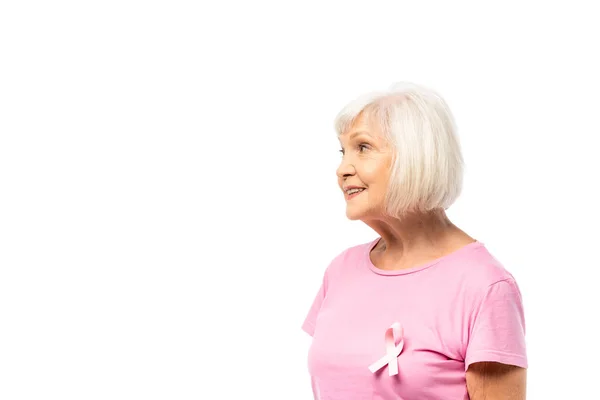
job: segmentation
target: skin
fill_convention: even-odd
[[[473,363],[469,368],[466,374],[467,389],[471,400],[526,400],[526,369],[510,365],[491,362]]]
[[[381,238],[370,254],[372,264],[381,269],[390,270],[410,268],[444,256],[453,252],[475,240],[451,222],[442,208],[423,214],[406,215],[401,218],[386,215],[384,211],[386,194],[394,155],[394,148],[386,139],[377,125],[360,114],[351,126],[339,136],[342,155],[342,159],[337,170],[338,183],[344,194],[346,201],[346,214],[349,219],[362,221],[374,230]],[[466,374],[467,387],[471,400],[525,400],[526,384],[526,370],[519,367],[497,363],[487,362],[471,364]],[[365,188],[361,193],[351,198],[343,190],[349,186]]]

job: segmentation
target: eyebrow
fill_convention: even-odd
[[[357,131],[355,131],[349,135],[348,141],[358,136],[363,134],[371,137],[371,135],[369,132],[361,130]]]

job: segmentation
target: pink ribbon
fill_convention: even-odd
[[[387,329],[385,334],[386,354],[380,359],[369,366],[369,370],[374,373],[382,368],[386,365],[388,365],[389,376],[393,376],[398,374],[398,362],[397,358],[400,354],[404,346],[403,335],[403,329],[400,323],[396,322]]]

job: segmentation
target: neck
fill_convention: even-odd
[[[444,210],[437,210],[422,214],[413,214],[400,218],[385,217],[364,221],[369,226],[382,238],[373,250],[383,268],[401,268],[416,264],[426,259],[439,257],[452,251],[474,240],[454,225],[448,218]]]

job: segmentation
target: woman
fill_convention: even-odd
[[[463,161],[451,114],[444,100],[432,91],[415,85],[405,84],[387,92],[364,96],[350,103],[337,116],[335,125],[341,146],[342,160],[337,172],[339,185],[345,197],[347,218],[364,222],[379,235],[376,240],[346,249],[333,260],[325,272],[322,284],[302,328],[313,337],[308,357],[314,397],[319,400],[389,400],[525,399],[527,362],[525,342],[525,324],[521,296],[515,279],[488,251],[484,245],[454,225],[444,212],[458,198],[462,185]]]

